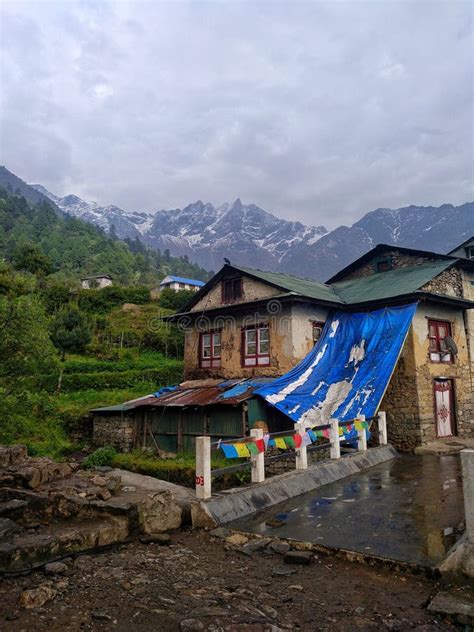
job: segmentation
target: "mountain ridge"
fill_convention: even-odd
[[[113,229],[120,238],[137,238],[147,245],[162,251],[169,250],[172,255],[186,257],[208,270],[218,270],[222,265],[224,256],[236,264],[288,273],[323,281],[379,243],[384,243],[424,250],[446,252],[474,234],[474,203],[470,202],[457,206],[445,204],[438,207],[412,205],[396,209],[379,208],[367,213],[350,226],[342,225],[328,232],[324,226],[309,226],[302,223],[278,218],[255,204],[245,204],[238,198],[232,203],[218,206],[198,200],[182,208],[145,212],[129,212],[112,205],[102,207],[95,202],[87,202],[74,195],[60,197],[48,191],[41,185],[32,185],[39,194],[49,197],[62,212],[79,217],[109,232]]]

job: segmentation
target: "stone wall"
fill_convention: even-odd
[[[368,276],[376,273],[376,262],[388,258],[392,259],[392,269],[407,267],[419,266],[438,261],[440,260],[427,256],[417,256],[401,253],[396,250],[391,250],[379,255],[375,256],[369,261],[365,263],[345,276],[342,280],[348,280]]]
[[[242,306],[242,311],[237,314],[215,317],[207,320],[202,330],[220,329],[222,346],[221,357],[221,367],[212,369],[199,367],[199,346],[200,324],[187,331],[185,336],[184,373],[185,380],[211,378],[249,378],[255,376],[277,377],[287,372],[306,356],[313,346],[312,337],[312,324],[313,320],[326,321],[327,309],[304,304],[294,305],[271,301],[266,306],[257,310]],[[268,323],[270,334],[270,362],[269,366],[242,367],[242,328],[259,323]]]
[[[380,407],[387,412],[388,441],[401,451],[412,451],[416,446],[436,440],[436,430],[434,404],[434,380],[438,377],[452,378],[454,385],[455,413],[458,436],[474,437],[473,399],[470,360],[462,310],[422,303],[417,310],[403,350]],[[453,334],[459,352],[453,363],[436,363],[430,361],[428,346],[428,318],[451,321]]]
[[[474,437],[474,420],[472,416],[472,395],[470,357],[468,349],[463,311],[446,307],[436,306],[432,304],[421,304],[418,308],[413,321],[414,341],[414,349],[416,361],[416,377],[422,444],[436,439],[436,432],[434,410],[434,378],[439,377],[452,378],[454,385],[455,414],[457,425],[457,435],[465,437]],[[438,363],[429,361],[429,347],[427,325],[428,318],[451,321],[452,334],[458,348],[458,353],[453,363]]]
[[[136,434],[136,425],[133,417],[117,415],[94,415],[93,422],[93,444],[98,447],[113,445],[118,450],[124,452],[129,452],[134,446]]]
[[[416,378],[416,367],[414,350],[413,329],[410,328],[405,344],[379,409],[386,412],[387,420],[388,441],[398,449],[405,452],[411,452],[421,441],[420,413],[419,408]]]
[[[243,293],[242,297],[231,304],[243,303],[271,297],[285,292],[284,291],[246,276],[242,276],[242,285]],[[191,311],[197,312],[218,307],[225,305],[222,300],[222,290],[221,281],[219,281],[192,307]],[[229,275],[229,278],[236,278],[236,275]]]
[[[462,270],[455,268],[449,268],[441,273],[420,289],[426,291],[450,296],[463,297],[463,279]]]

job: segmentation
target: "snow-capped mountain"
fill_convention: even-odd
[[[340,269],[379,243],[385,243],[445,253],[474,234],[474,203],[470,202],[459,206],[445,204],[439,207],[412,206],[396,209],[381,208],[368,213],[350,227],[342,226],[330,232],[322,226],[311,226],[278,218],[254,204],[245,205],[238,199],[233,203],[216,207],[211,204],[198,201],[182,209],[162,210],[152,213],[125,211],[115,206],[100,207],[96,202],[86,202],[73,195],[61,198],[49,192],[40,185],[32,185],[39,192],[53,201],[63,212],[79,217],[108,231],[114,227],[118,237],[139,237],[144,243],[161,250],[169,249],[172,255],[185,255],[208,270],[217,270],[222,266],[224,256],[239,265],[289,273],[319,280],[326,280]]]
[[[149,217],[146,213],[140,213],[128,212],[113,205],[105,206],[101,206],[94,202],[87,202],[75,195],[68,195],[62,198],[52,193],[40,184],[33,184],[32,187],[51,200],[64,212],[68,214],[82,219],[87,222],[98,226],[109,233],[113,226],[118,236],[122,238],[129,237],[140,237],[142,234],[138,227],[145,223]]]

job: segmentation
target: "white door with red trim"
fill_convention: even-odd
[[[455,432],[454,407],[453,402],[453,385],[452,380],[435,380],[434,384],[435,398],[435,411],[436,431],[438,437],[444,437],[453,436]]]

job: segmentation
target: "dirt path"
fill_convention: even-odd
[[[211,632],[257,632],[285,630],[319,630],[336,631],[369,630],[421,631],[454,630],[448,622],[438,621],[426,611],[425,606],[437,587],[435,582],[424,577],[404,574],[321,556],[308,566],[284,565],[281,555],[256,552],[250,557],[203,532],[175,533],[169,546],[135,543],[94,555],[83,555],[68,563],[62,574],[46,575],[43,570],[24,577],[0,580],[0,628],[2,632],[113,630],[126,632],[141,631],[166,632],[204,630]],[[43,586],[56,592],[55,597],[40,608],[27,609],[18,604],[22,591]],[[182,623],[192,618],[195,623]]]

